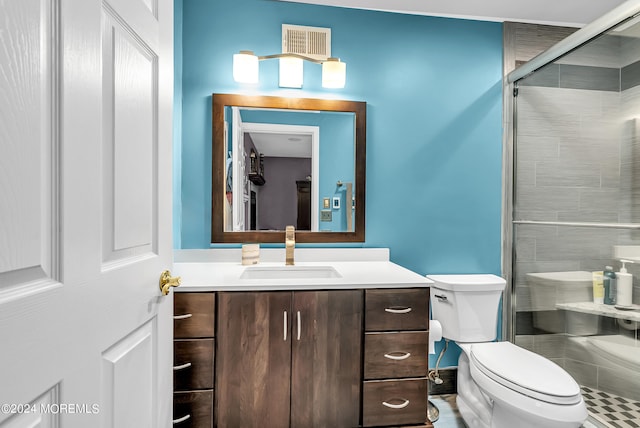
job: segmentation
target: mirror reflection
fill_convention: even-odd
[[[295,227],[298,242],[364,242],[364,203],[365,103],[347,101],[213,94],[213,161],[212,242],[280,242],[279,236],[288,224]]]
[[[353,230],[355,201],[353,186],[355,179],[355,114],[350,112],[292,111],[235,107],[226,107],[225,121],[231,124],[227,139],[226,180],[225,231],[270,230],[284,230],[287,225],[294,225],[297,230],[332,232],[337,231],[348,232]]]

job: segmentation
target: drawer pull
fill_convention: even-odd
[[[284,341],[287,341],[287,329],[288,331],[287,321],[288,317],[287,316],[287,311],[284,311],[283,316],[283,327],[284,337]]]
[[[183,422],[189,419],[190,419],[191,415],[189,414],[186,415],[186,416],[173,420],[173,425],[175,425]]]
[[[434,298],[435,297],[441,301],[448,301],[447,296],[444,295],[440,295],[434,294]]]
[[[175,371],[177,371],[185,369],[191,367],[192,363],[190,362],[177,366],[174,366],[173,369]]]
[[[177,315],[173,316],[174,321],[175,320],[178,320],[187,319],[192,317],[192,314],[190,313],[182,315]]]
[[[403,400],[405,401],[401,404],[394,404],[386,402],[387,401],[382,402],[383,405],[389,408],[396,409],[402,409],[408,406],[410,402],[409,400]]]
[[[301,337],[301,316],[300,311],[297,311],[297,340],[300,341]]]
[[[406,352],[402,354],[404,355],[392,355],[392,353],[384,354],[384,357],[393,360],[403,360],[408,358],[412,355],[410,354],[412,353]]]
[[[412,311],[412,308],[410,307],[403,308],[397,307],[393,307],[389,308],[385,308],[385,311],[390,313],[397,314],[404,314],[408,313]]]

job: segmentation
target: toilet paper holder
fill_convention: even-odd
[[[436,320],[430,320],[429,327],[428,350],[428,354],[435,354],[435,342],[439,342],[442,338],[442,327],[440,322]]]

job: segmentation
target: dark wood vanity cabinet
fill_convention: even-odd
[[[296,427],[301,428],[324,427],[357,427],[360,423],[360,395],[361,383],[363,290],[336,290],[332,291],[254,292],[218,292],[218,323],[217,328],[215,422],[217,427]]]
[[[408,425],[428,427],[432,426],[427,417],[428,385],[428,360],[429,288],[418,288],[416,289],[367,289],[365,296],[365,327],[364,340],[363,423],[364,427]]]
[[[214,358],[215,314],[215,293],[211,292],[204,293],[174,293],[174,389],[173,426],[181,428],[208,428],[213,426],[213,414],[214,380],[213,376]]]
[[[291,331],[295,333],[292,342],[292,406],[291,413],[292,427],[350,427],[358,425],[360,417],[359,406],[360,402],[361,358],[361,342],[363,290],[337,290],[330,291],[294,292],[292,317],[295,321]],[[300,340],[296,332],[300,331]]]
[[[174,427],[210,428],[262,427],[275,428],[340,428],[384,426],[433,427],[427,418],[428,322],[429,288],[402,289],[332,290],[324,291],[179,292],[174,294]]]
[[[286,321],[290,322],[289,317],[291,302],[290,293],[272,292],[221,292],[218,297],[218,348],[216,366],[216,426],[221,428],[228,427],[252,427],[267,426],[276,428],[288,426],[290,410],[290,329],[283,324],[286,316]],[[288,341],[283,340],[285,333]]]

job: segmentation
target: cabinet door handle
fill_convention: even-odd
[[[192,317],[192,314],[190,313],[186,313],[188,314],[181,315],[177,315],[173,316],[174,321],[175,320],[178,320],[187,319]]]
[[[284,341],[287,341],[287,333],[288,327],[287,325],[288,321],[287,313],[286,309],[283,313],[283,331]]]
[[[401,308],[397,307],[393,307],[389,308],[385,308],[385,311],[390,313],[397,314],[404,314],[408,313],[412,311],[412,308],[410,307]]]
[[[190,362],[177,366],[174,366],[173,369],[175,371],[177,371],[185,369],[191,367],[192,363]]]
[[[409,400],[403,400],[405,401],[401,404],[395,404],[389,403],[385,401],[382,402],[383,405],[389,408],[396,409],[402,409],[408,406],[410,402]]]
[[[186,416],[173,420],[173,425],[175,425],[183,422],[189,419],[190,419],[191,415],[189,414],[186,415]]]
[[[384,353],[384,357],[393,360],[403,360],[408,358],[412,355],[410,354],[412,353],[406,352],[402,354],[404,355],[392,355],[391,353],[385,354]]]
[[[301,316],[300,311],[297,311],[297,340],[299,341],[301,338]]]

